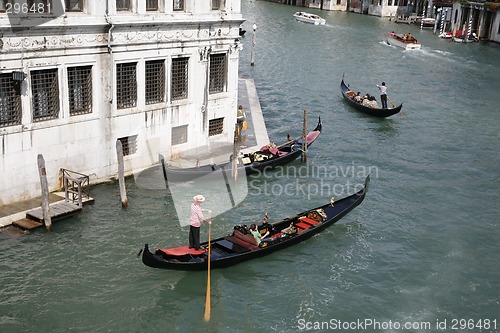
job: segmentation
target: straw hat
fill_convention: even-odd
[[[205,197],[204,196],[199,194],[199,195],[194,196],[193,199],[196,201],[201,202],[205,201]]]

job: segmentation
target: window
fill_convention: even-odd
[[[92,66],[83,66],[79,67],[72,67],[68,68],[68,83],[69,105],[70,115],[76,115],[90,113],[92,112]]]
[[[58,118],[59,112],[59,98],[58,75],[58,69],[50,69],[48,70],[31,71],[32,110],[34,122]]]
[[[222,0],[211,0],[212,6],[212,10],[217,10],[221,9],[221,4]]]
[[[131,155],[137,152],[137,135],[133,135],[135,136],[130,136],[126,137],[118,138],[122,145],[123,156],[126,156]]]
[[[222,134],[223,132],[223,130],[224,118],[217,118],[209,121],[209,136],[213,136],[215,135]]]
[[[165,64],[164,60],[156,60],[154,61],[146,61],[145,66],[145,96],[146,104],[152,104],[157,103],[164,102],[165,88]]]
[[[5,12],[7,8],[5,7],[7,7],[7,3],[11,3],[11,0],[0,0],[0,12]],[[9,7],[10,9],[10,6]]]
[[[65,0],[65,10],[68,12],[73,12],[83,11],[83,0]]]
[[[341,0],[337,0],[337,4],[336,2],[337,5],[341,5]]]
[[[184,0],[173,0],[173,11],[184,11]]]
[[[209,93],[215,93],[224,92],[226,87],[226,54],[210,54],[210,62],[209,85]]]
[[[146,0],[146,11],[158,11],[158,0]]]
[[[188,62],[189,58],[183,57],[185,58],[176,58],[172,59],[172,76],[171,81],[172,79],[171,86],[171,96],[172,100],[176,100],[183,99],[188,97]]]
[[[128,11],[131,9],[130,6],[130,0],[116,0],[116,10],[119,11]]]
[[[187,142],[187,138],[188,130],[187,132],[188,126],[189,125],[182,125],[184,126],[180,126],[174,127],[172,129],[171,144],[174,145],[182,144]]]
[[[21,115],[22,115],[20,94],[18,92],[19,87],[20,83],[13,80],[12,73],[6,73],[4,74],[0,74],[0,127],[12,126],[21,124]]]
[[[116,71],[116,86],[117,104],[117,108],[120,109],[128,108],[136,106],[137,98],[137,88],[136,71],[136,67],[137,63],[126,63],[122,64],[117,64]]]

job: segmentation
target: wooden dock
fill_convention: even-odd
[[[71,202],[62,201],[50,205],[50,212],[51,220],[56,220],[64,218],[75,215],[81,211],[82,207],[75,204]],[[37,208],[26,212],[26,217],[35,221],[42,222],[44,221],[42,208]]]

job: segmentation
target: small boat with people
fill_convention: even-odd
[[[421,48],[421,44],[410,34],[412,33],[404,34],[397,34],[393,31],[390,33],[385,34],[387,44],[390,45],[394,45],[402,48],[406,50],[420,49]]]
[[[273,169],[279,166],[287,164],[299,157],[302,153],[302,148],[303,136],[293,139],[288,138],[284,143],[277,145],[272,142],[262,147],[258,150],[238,155],[237,158],[238,172],[246,172],[246,175],[269,169]],[[230,161],[222,164],[210,164],[186,168],[178,168],[166,164],[164,160],[160,157],[160,162],[163,168],[163,173],[166,181],[171,182],[181,182],[193,180],[200,177],[206,176],[215,172],[226,172],[231,175],[232,165],[232,155]],[[307,134],[305,144],[308,147],[317,140],[322,131],[322,125],[321,118],[318,116],[318,122],[315,128]]]
[[[297,21],[299,21],[316,25],[324,25],[326,22],[326,20],[315,14],[313,14],[305,12],[297,12],[293,15]]]
[[[374,97],[367,94],[362,97],[360,93],[356,93],[350,89],[348,85],[347,86],[343,78],[340,85],[341,91],[345,101],[354,108],[359,111],[366,114],[377,117],[384,118],[394,115],[400,112],[403,104],[396,106],[389,98],[389,100],[393,106],[392,108],[379,108],[378,105],[374,99]]]
[[[324,230],[335,223],[360,204],[364,199],[367,192],[370,177],[368,176],[365,180],[362,188],[353,194],[336,201],[333,197],[326,204],[297,214],[269,224],[266,214],[262,222],[257,225],[253,225],[253,230],[265,238],[258,238],[251,233],[245,225],[235,225],[230,235],[222,237],[202,243],[199,250],[185,246],[170,248],[159,248],[151,252],[147,243],[138,255],[142,252],[142,262],[147,266],[155,268],[182,270],[208,270],[208,260],[211,268],[222,268],[234,265],[252,259],[259,258],[277,251],[302,242]]]
[[[460,43],[470,43],[477,42],[478,40],[477,35],[474,33],[468,35],[467,34],[455,35],[452,40],[455,42]]]

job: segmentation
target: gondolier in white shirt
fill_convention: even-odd
[[[200,250],[200,232],[201,222],[205,222],[211,225],[211,220],[204,217],[203,212],[204,210],[210,215],[211,211],[207,209],[202,209],[200,203],[206,200],[205,199],[204,196],[199,194],[193,197],[194,201],[191,205],[190,216],[190,221],[189,244],[189,248],[193,248],[196,250]]]
[[[380,90],[381,94],[380,96],[381,98],[382,108],[387,109],[387,89],[385,85],[385,82],[382,82],[381,85],[377,85],[377,86]]]

